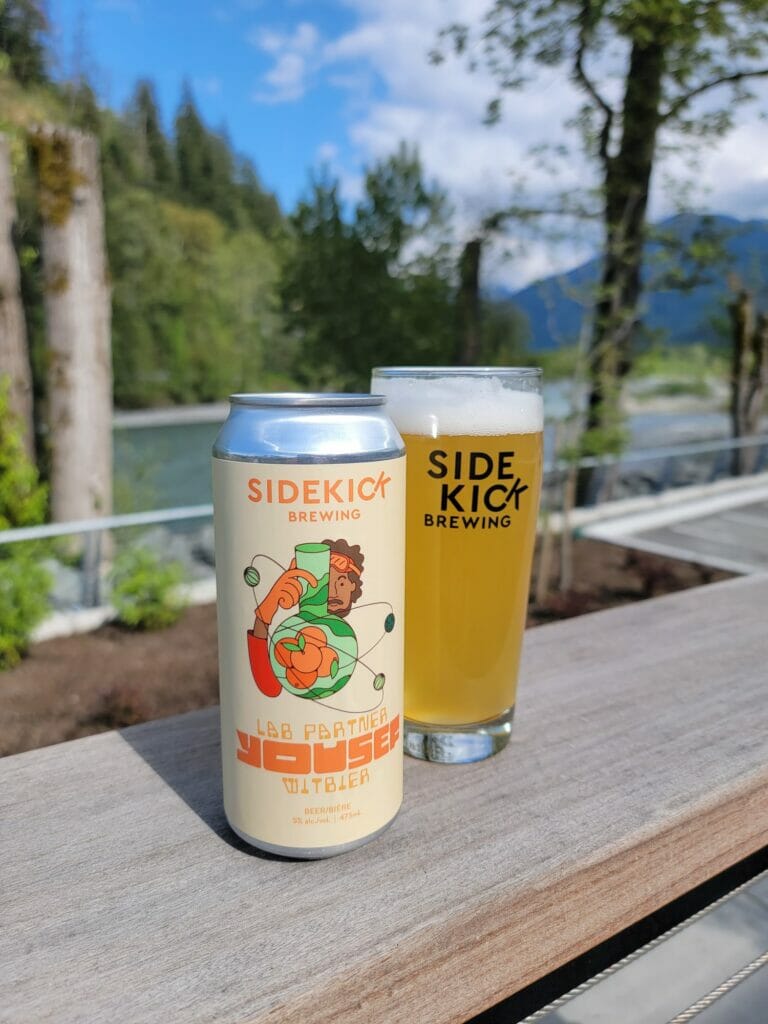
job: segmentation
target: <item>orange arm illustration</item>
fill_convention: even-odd
[[[317,578],[310,573],[293,566],[289,569],[283,572],[264,599],[255,609],[254,628],[247,633],[249,660],[253,679],[260,691],[266,696],[275,697],[279,695],[283,686],[274,673],[269,655],[268,628],[279,608],[289,609],[297,605],[303,592],[301,580],[305,580],[313,587],[317,585]]]

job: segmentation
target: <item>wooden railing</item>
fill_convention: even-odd
[[[212,709],[0,760],[0,841],[3,869],[0,939],[0,1019],[11,1022],[289,1022],[410,1022],[428,1024],[466,1020],[768,844],[768,577],[755,575],[537,629],[528,634],[513,742],[501,755],[474,766],[446,767],[406,761],[406,804],[392,828],[374,843],[329,862],[290,862],[259,855],[243,846],[226,827],[221,806],[217,713]]]

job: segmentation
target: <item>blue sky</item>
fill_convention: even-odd
[[[354,105],[345,86],[334,84],[333,77],[312,74],[310,52],[319,38],[339,38],[354,27],[354,13],[337,3],[263,3],[247,0],[50,0],[50,15],[55,31],[55,45],[65,74],[83,64],[97,84],[101,97],[111,105],[121,107],[128,101],[139,76],[153,79],[166,124],[170,128],[184,79],[189,80],[205,121],[214,126],[226,125],[237,148],[255,159],[266,185],[276,191],[285,209],[292,207],[306,183],[308,166],[337,151],[348,156],[347,132],[349,108]],[[375,77],[353,60],[345,72],[357,75],[365,90],[376,91]]]
[[[491,130],[482,124],[486,102],[495,94],[487,73],[470,74],[454,59],[435,69],[426,59],[441,27],[455,21],[475,22],[487,5],[479,0],[47,0],[60,74],[85,69],[104,102],[119,108],[127,102],[138,77],[153,79],[167,126],[171,124],[185,78],[191,84],[205,121],[215,127],[226,125],[236,149],[254,159],[266,186],[276,192],[285,211],[291,209],[307,184],[309,169],[324,164],[339,178],[344,196],[353,201],[359,195],[363,166],[394,151],[401,139],[418,145],[426,171],[447,189],[454,205],[457,243],[491,210],[507,202],[515,182],[524,179],[531,195],[544,198],[554,184],[529,156],[531,145],[561,140],[563,121],[577,110],[578,98],[561,71],[542,73],[528,91],[507,97],[503,122]],[[757,104],[740,112],[737,127],[724,142],[703,152],[692,174],[695,207],[746,217],[768,217],[768,131]],[[573,266],[591,253],[595,238],[588,233],[557,244],[541,240],[497,248],[485,268],[488,282],[517,288],[537,276]],[[651,216],[662,217],[675,209],[668,177],[683,170],[675,156],[654,177]],[[563,165],[555,190],[576,189],[590,184],[589,170],[578,156]],[[768,85],[759,85],[763,110],[768,104]]]

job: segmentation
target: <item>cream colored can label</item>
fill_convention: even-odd
[[[213,459],[224,795],[226,813],[233,827],[260,841],[294,849],[336,846],[362,839],[391,821],[402,801],[403,625],[405,457],[375,462],[299,465]]]

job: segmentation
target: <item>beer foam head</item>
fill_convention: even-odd
[[[371,387],[374,392],[386,396],[388,413],[401,433],[430,436],[449,435],[489,435],[535,433],[543,430],[543,402],[540,394],[532,391],[515,390],[506,386],[500,376],[455,373],[442,376],[409,376],[404,373],[393,376],[375,376]]]

